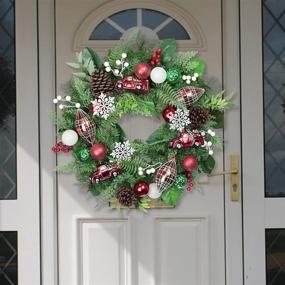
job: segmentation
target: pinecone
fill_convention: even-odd
[[[99,69],[101,70],[97,70],[92,74],[91,79],[91,86],[93,94],[94,97],[98,97],[101,93],[102,92],[105,94],[111,93],[114,89],[114,84],[110,77],[109,76],[106,71]]]
[[[207,109],[197,108],[193,108],[190,112],[189,118],[191,122],[191,125],[192,129],[198,129],[204,124],[208,121],[209,116],[209,112]]]
[[[116,196],[120,204],[126,207],[130,207],[139,200],[136,194],[132,188],[131,189],[130,185],[123,185],[117,190],[117,194]]]

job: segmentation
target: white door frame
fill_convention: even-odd
[[[41,179],[42,197],[41,201],[42,217],[42,285],[58,284],[57,259],[58,261],[57,248],[57,176],[54,170],[56,162],[52,154],[48,151],[55,142],[55,130],[48,118],[48,112],[54,108],[51,98],[55,95],[56,79],[56,69],[55,65],[56,51],[56,20],[55,22],[56,9],[54,0],[47,0],[43,1],[39,0],[39,53],[40,63],[39,67],[40,97],[40,128],[44,130],[41,135]],[[234,90],[237,94],[234,98],[235,105],[239,106],[239,96],[240,84],[239,71],[240,67],[239,62],[239,0],[221,0],[222,5],[223,21],[223,64],[224,88],[228,90]],[[225,193],[224,197],[225,201],[224,209],[225,213],[226,243],[226,276],[227,284],[232,285],[243,285],[242,248],[242,233],[241,202],[232,202],[230,196],[230,182],[227,176],[224,181],[225,187]],[[225,134],[226,144],[224,154],[225,169],[230,169],[230,154],[240,154],[240,142],[239,129],[226,129]],[[240,113],[238,107],[234,110],[226,114],[226,125],[235,124],[233,123],[239,121]]]
[[[37,30],[37,0],[30,0],[22,1],[15,0],[15,27],[16,77],[16,121],[17,183],[17,199],[13,200],[0,200],[0,231],[18,231],[18,283],[25,285],[36,285],[40,284],[40,210],[39,203],[40,199],[39,174],[39,137],[38,114],[38,61]]]

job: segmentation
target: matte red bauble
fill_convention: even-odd
[[[149,185],[146,183],[142,181],[137,182],[134,186],[134,192],[138,195],[136,196],[142,197],[147,195],[149,191]]]
[[[98,160],[102,160],[106,157],[107,151],[107,149],[105,145],[103,144],[93,144],[90,150],[90,153],[93,159]]]
[[[198,165],[198,162],[195,156],[191,155],[186,155],[183,160],[183,164],[182,162],[183,167],[186,171],[190,171],[196,169]]]
[[[151,70],[151,68],[149,64],[144,62],[140,63],[135,66],[135,74],[138,78],[142,79],[146,79],[150,76]]]
[[[173,107],[169,106],[163,110],[163,114],[162,114],[165,121],[168,122],[169,122],[171,117],[175,115],[176,109]]]

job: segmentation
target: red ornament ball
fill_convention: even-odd
[[[163,114],[162,114],[165,121],[168,122],[169,122],[171,117],[175,115],[176,109],[174,107],[170,106],[169,106],[163,110]]]
[[[102,160],[106,157],[107,151],[107,149],[105,145],[103,144],[93,144],[90,150],[90,153],[93,159],[98,160]]]
[[[142,79],[146,79],[150,76],[151,70],[151,68],[149,64],[148,63],[142,62],[143,63],[138,63],[135,67],[135,74],[138,78]]]
[[[149,191],[149,185],[146,183],[142,181],[137,182],[134,186],[134,191],[137,195],[138,197],[142,197],[147,195]]]
[[[196,167],[197,169],[198,163],[197,158],[193,155],[186,155],[183,160],[183,164],[182,162],[183,167],[186,171],[190,171],[195,169]]]

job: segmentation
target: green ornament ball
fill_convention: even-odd
[[[174,186],[178,187],[180,190],[184,190],[186,188],[187,184],[187,178],[183,175],[178,175],[174,183]]]
[[[80,161],[84,162],[88,160],[90,157],[90,153],[88,149],[81,149],[79,152],[79,157]]]
[[[167,72],[167,82],[171,84],[176,84],[180,79],[181,81],[181,74],[180,70],[179,70],[175,68],[170,68]]]

